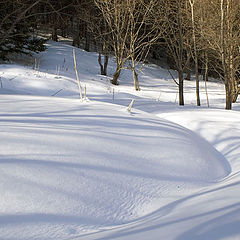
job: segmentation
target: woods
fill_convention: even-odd
[[[116,68],[111,80],[112,84],[118,85],[122,68],[128,68],[132,71],[134,90],[140,90],[141,83],[138,77],[138,70],[145,61],[149,61],[153,58],[158,59],[159,55],[164,56],[169,66],[178,72],[177,82],[179,90],[179,104],[184,106],[184,80],[192,77],[196,82],[196,105],[201,106],[199,83],[201,74],[207,82],[208,76],[218,77],[224,82],[226,94],[226,109],[231,109],[240,92],[239,82],[240,26],[240,2],[236,0],[154,0],[79,0],[67,1],[63,0],[13,1],[6,0],[0,2],[1,13],[0,34],[0,58],[6,60],[11,52],[24,53],[29,53],[29,51],[44,51],[44,41],[39,38],[33,38],[40,30],[50,33],[53,40],[58,41],[58,35],[72,38],[74,46],[81,47],[88,51],[97,51],[99,55],[98,60],[101,74],[107,75],[107,67],[109,56],[113,55],[116,62]],[[104,64],[101,60],[104,55]]]

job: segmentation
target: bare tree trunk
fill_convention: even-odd
[[[90,52],[90,36],[88,32],[86,32],[85,35],[85,43],[84,50],[88,52]]]
[[[209,69],[208,71],[209,65],[208,58],[208,54],[206,51],[204,54],[204,76],[203,74],[204,78],[204,81],[207,82],[208,82],[208,73]]]
[[[84,50],[88,52],[90,52],[90,35],[88,31],[88,26],[86,22],[82,22],[82,27],[81,25],[82,29],[82,35],[85,41],[84,44]]]
[[[101,75],[104,75],[104,68],[102,62],[102,57],[101,53],[98,53],[98,62],[100,66],[100,69]]]
[[[100,66],[101,75],[107,76],[105,75],[107,75],[107,71],[108,61],[109,57],[106,55],[104,55],[104,64],[102,64],[102,55],[100,52],[98,55],[98,62]]]
[[[55,26],[53,26],[52,33],[52,40],[57,42],[58,40],[57,31],[57,27]]]
[[[199,74],[198,67],[199,69],[198,62],[198,56],[196,42],[195,24],[194,7],[195,0],[189,0],[189,1],[191,8],[192,27],[192,37],[193,41],[194,55],[195,68],[196,86],[196,90],[197,106],[200,106],[200,96],[199,79]]]
[[[107,75],[107,69],[109,58],[109,56],[108,55],[104,55],[104,64],[103,71],[104,75]]]
[[[80,28],[80,24],[79,20],[78,20],[76,25],[78,25],[74,27],[73,39],[72,46],[78,47],[79,49],[80,45],[80,30],[81,32]],[[74,18],[72,21],[72,25],[74,26]]]
[[[73,37],[73,40],[72,45],[79,48],[80,46],[80,38],[79,33],[77,34]]]
[[[205,53],[205,70],[204,75],[205,89],[207,104],[208,108],[209,106],[209,101],[207,88],[208,74],[208,55],[209,54]]]
[[[226,104],[225,109],[230,110],[232,109],[232,103],[231,90],[230,77],[230,73],[228,68],[227,59],[226,38],[225,40],[226,36],[226,12],[227,4],[226,0],[221,0],[221,39],[222,61],[224,76],[225,85],[226,97]]]
[[[240,87],[238,85],[238,81],[234,75],[233,83],[233,87],[232,98],[232,103],[235,103],[237,100],[238,96],[240,93]]]
[[[181,4],[179,0],[178,3],[178,16],[177,14],[178,20],[177,18],[179,33],[179,47],[178,54],[179,52],[178,61],[178,66],[179,84],[179,105],[184,105],[184,87],[183,82],[184,84],[183,69],[183,40],[184,42],[183,37],[182,20],[182,13]]]
[[[229,65],[230,71],[230,76],[231,92],[231,102],[234,103],[235,98],[236,100],[235,93],[235,71],[233,62],[232,47],[231,45],[230,47],[231,51],[230,56],[230,67]]]
[[[134,83],[134,87],[136,91],[139,91],[140,89],[138,77],[138,75],[136,71],[136,68],[134,56],[132,59],[132,71]]]
[[[121,66],[117,64],[117,65],[114,75],[113,73],[113,78],[111,82],[113,83],[111,84],[118,85],[119,84],[118,79],[119,79],[122,67]]]
[[[228,82],[229,81],[225,81],[225,86],[226,90],[226,107],[224,107],[228,110],[231,110],[232,108],[232,101],[231,92],[229,88],[229,84],[227,83],[226,82]]]
[[[178,70],[179,82],[179,105],[184,105],[184,87],[183,82],[184,84],[183,70],[181,69]]]
[[[200,92],[199,79],[198,64],[198,57],[196,57],[195,64],[195,68],[196,84],[196,92],[197,102],[197,106],[200,106],[201,105],[200,100]]]
[[[133,70],[133,72],[134,86],[136,91],[140,91],[139,81],[138,78],[138,73],[137,75],[136,70]]]
[[[186,74],[185,80],[191,80],[191,57],[190,56],[191,54],[189,49],[187,49],[187,59],[186,66],[186,70],[187,76]]]

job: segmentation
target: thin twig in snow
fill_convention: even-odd
[[[168,68],[168,71],[174,82],[179,86],[179,83],[177,82],[172,74]]]
[[[50,96],[55,96],[56,95],[64,89],[61,89],[59,90],[55,93]]]

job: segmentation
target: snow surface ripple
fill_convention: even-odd
[[[133,221],[158,209],[170,201],[189,194],[222,178],[228,174],[224,159],[202,139],[183,128],[170,122],[137,112],[132,115],[127,112],[117,110],[115,105],[103,104],[93,102],[81,104],[76,100],[71,100],[26,96],[16,96],[2,95],[1,102],[0,130],[2,142],[0,152],[1,156],[0,161],[1,166],[0,183],[1,198],[0,203],[1,214],[0,235],[4,238],[19,239],[17,233],[21,232],[24,239],[62,239],[70,234],[75,235],[84,231],[91,232],[104,227],[115,226]],[[24,226],[31,226],[32,232]],[[48,229],[49,233],[43,230]]]

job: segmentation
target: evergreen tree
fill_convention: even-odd
[[[0,1],[0,7],[1,11],[0,16],[0,59],[4,60],[8,60],[8,54],[15,53],[25,54],[29,54],[31,51],[38,52],[45,50],[44,44],[45,40],[33,37],[33,32],[35,27],[35,15],[33,10],[36,5],[40,3],[40,0],[36,1]]]

